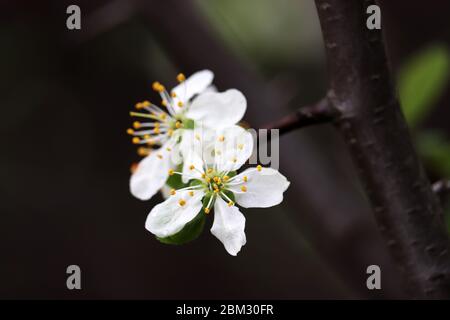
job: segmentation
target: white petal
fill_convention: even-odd
[[[166,184],[162,186],[160,190],[161,192],[161,194],[164,199],[168,199],[171,195],[170,192],[172,188],[171,188],[167,185]]]
[[[183,191],[178,191],[175,195],[171,196],[163,202],[155,206],[148,215],[145,225],[146,229],[157,236],[164,238],[173,235],[182,230],[185,225],[196,217],[201,210],[202,206],[201,200],[204,195],[203,191],[198,190],[194,191],[194,197],[189,194],[190,191],[185,190]],[[183,205],[180,204],[180,200],[186,201]]]
[[[160,188],[164,185],[168,177],[168,170],[170,169],[171,163],[169,155],[161,149],[156,150],[139,162],[137,169],[131,176],[130,183],[130,191],[135,197],[141,200],[147,200],[157,193]],[[159,159],[158,154],[163,157]]]
[[[242,181],[238,184],[229,188],[230,191],[235,192],[236,203],[243,207],[248,208],[255,207],[264,208],[277,205],[283,201],[283,194],[291,183],[281,174],[278,171],[271,168],[262,168],[260,172],[255,168],[250,168],[241,173],[234,178],[233,181]],[[244,184],[245,185],[247,192],[242,192],[241,188]],[[247,182],[244,182],[243,176],[247,176]]]
[[[215,164],[219,171],[234,171],[240,168],[250,157],[253,151],[253,136],[246,130],[239,126],[235,125],[224,129],[216,131],[216,136],[214,146]]]
[[[206,92],[195,98],[189,107],[186,113],[186,116],[205,126],[217,129],[225,128],[235,124],[241,120],[246,110],[246,99],[242,93],[234,88],[221,93]]]
[[[200,93],[206,90],[211,84],[215,75],[209,70],[203,70],[198,72],[197,72],[192,75],[183,82],[176,86],[171,91],[175,93],[177,98],[174,99],[175,105],[180,101],[181,101],[185,104],[195,95]]]
[[[223,244],[225,248],[230,255],[236,256],[242,246],[244,246],[246,242],[246,236],[244,231],[245,227],[245,218],[236,206],[230,206],[222,199],[219,196],[216,200],[214,207],[214,222],[210,232],[219,239]]]

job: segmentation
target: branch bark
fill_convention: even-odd
[[[341,114],[337,122],[337,128],[341,133],[359,170],[359,174],[372,205],[379,229],[384,236],[391,251],[406,277],[412,293],[415,297],[450,298],[450,243],[441,216],[441,207],[413,147],[410,135],[392,86],[381,30],[368,30],[366,26],[366,8],[375,2],[371,0],[315,0],[323,34],[329,70],[330,84],[328,96],[331,103]]]
[[[314,125],[325,123],[330,123],[336,118],[338,114],[337,110],[331,107],[329,102],[327,98],[324,98],[317,103],[313,105],[301,107],[296,112],[285,117],[279,120],[265,126],[262,128],[269,129],[279,129],[279,135],[284,134],[296,129],[298,129],[309,126]]]

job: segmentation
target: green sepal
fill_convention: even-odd
[[[184,183],[183,184],[181,175],[177,174],[173,174],[172,176],[169,176],[166,182],[166,183],[169,187],[177,190],[187,186],[188,185]],[[183,165],[184,164],[180,164],[176,169],[175,171],[181,172]]]

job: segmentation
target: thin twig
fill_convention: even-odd
[[[289,132],[293,130],[313,125],[332,122],[338,115],[337,110],[331,107],[327,98],[324,98],[317,103],[313,105],[306,106],[299,108],[296,112],[289,115],[265,126],[262,128],[269,129],[279,129],[279,134],[281,135]]]

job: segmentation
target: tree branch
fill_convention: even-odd
[[[368,30],[366,26],[366,8],[375,2],[371,0],[315,0],[323,33],[330,76],[329,98],[332,105],[342,113],[337,122],[337,128],[342,134],[359,169],[359,174],[372,205],[379,229],[384,236],[391,251],[409,283],[409,287],[414,296],[419,297],[446,298],[450,297],[450,248],[449,239],[440,215],[442,210],[415,152],[408,129],[392,86],[381,32],[377,30]]]
[[[338,115],[337,110],[331,107],[327,98],[324,98],[314,105],[306,106],[299,108],[296,112],[289,115],[279,120],[262,127],[268,129],[279,129],[279,134],[281,135],[289,132],[293,130],[313,125],[332,122]]]

